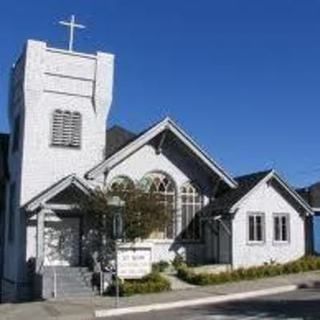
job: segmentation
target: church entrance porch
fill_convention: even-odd
[[[44,266],[78,266],[80,262],[80,218],[76,217],[59,217],[57,216],[45,222],[44,235]]]

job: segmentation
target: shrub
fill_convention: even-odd
[[[320,257],[311,256],[307,256],[298,260],[284,264],[277,264],[274,262],[257,267],[251,267],[246,269],[242,268],[233,271],[216,274],[206,273],[196,273],[185,265],[181,265],[177,270],[177,276],[181,279],[189,283],[197,285],[212,285],[230,282],[232,281],[249,280],[257,279],[265,277],[271,277],[283,274],[289,274],[315,270],[320,270]]]
[[[165,271],[169,266],[170,265],[167,261],[163,261],[163,260],[157,263],[153,263],[152,266],[152,272],[156,273],[160,273]]]
[[[185,265],[186,265],[186,263],[184,257],[180,254],[178,252],[175,256],[175,257],[172,262],[173,267],[177,270],[181,267]]]
[[[158,273],[154,272],[146,276],[141,279],[133,280],[127,280],[120,282],[119,289],[120,296],[130,296],[136,294],[159,293],[157,292],[170,291],[171,289],[171,285],[169,281]],[[115,295],[115,282],[109,288],[107,294],[111,295]]]

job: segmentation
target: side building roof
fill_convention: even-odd
[[[297,189],[296,191],[300,194],[301,197],[305,199],[306,202],[312,207],[314,211],[320,211],[320,182],[317,182],[307,187]]]
[[[238,187],[234,189],[230,189],[220,195],[218,195],[216,199],[211,203],[210,209],[214,212],[228,212],[232,207],[235,204],[240,200],[251,190],[262,180],[273,170],[267,170],[265,171],[257,172],[236,177],[235,180],[238,184]]]
[[[280,187],[282,191],[282,195],[286,195],[290,201],[296,205],[304,212],[307,214],[312,214],[312,210],[310,206],[306,200],[295,190],[290,186],[273,170],[267,170],[265,171],[257,172],[241,176],[235,178],[235,180],[238,184],[238,187],[234,189],[231,189],[218,196],[210,205],[207,212],[214,215],[224,213],[230,213],[234,211],[239,205],[247,196],[251,192],[261,183],[266,182],[272,181],[276,183],[278,187]]]

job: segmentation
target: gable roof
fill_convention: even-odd
[[[167,117],[136,136],[127,142],[123,147],[116,151],[95,167],[86,173],[86,177],[89,179],[93,179],[97,176],[113,167],[149,142],[155,137],[164,131],[168,130],[172,133],[188,148],[211,170],[221,178],[228,185],[234,189],[237,185],[236,181],[228,174],[210,157],[194,142],[192,138],[188,135],[173,121]]]
[[[312,214],[312,210],[306,201],[292,188],[273,170],[267,170],[265,171],[257,172],[241,176],[235,178],[238,184],[238,187],[234,189],[230,189],[215,199],[210,206],[209,209],[212,213],[220,213],[233,212],[248,195],[259,186],[263,183],[268,181],[274,179],[284,188],[285,192],[289,194],[307,213]]]
[[[121,149],[126,145],[135,139],[137,136],[136,134],[120,126],[116,125],[106,131],[106,158],[110,157],[112,155]]]
[[[40,207],[46,203],[68,187],[73,186],[85,194],[88,194],[92,190],[89,184],[85,180],[81,179],[73,174],[60,180],[41,193],[35,197],[24,206],[27,211],[33,211]]]
[[[263,171],[249,174],[241,176],[235,178],[238,184],[237,188],[229,190],[225,192],[214,200],[210,207],[211,211],[229,211],[235,203],[236,203],[241,199],[251,190],[263,179],[272,171],[267,169],[267,171]]]

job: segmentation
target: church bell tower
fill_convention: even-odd
[[[21,57],[13,70],[12,96],[21,95],[20,104],[16,104],[14,98],[9,109],[13,133],[12,146],[13,153],[20,152],[21,156],[17,157],[12,153],[13,167],[16,161],[21,162],[18,166],[21,170],[21,190],[20,203],[23,204],[65,176],[73,173],[82,176],[88,170],[100,162],[104,156],[105,145],[106,123],[112,99],[114,56],[110,54],[99,52],[94,55],[75,52],[71,50],[62,50],[49,47],[43,42],[29,40]]]
[[[68,51],[50,47],[44,42],[32,40],[28,40],[20,57],[11,70],[10,91],[8,109],[9,121],[11,129],[8,158],[10,180],[7,185],[6,205],[5,260],[2,283],[2,295],[3,301],[13,301],[22,290],[21,284],[26,283],[26,215],[23,207],[31,200],[68,175],[75,174],[82,178],[86,172],[104,159],[105,149],[106,124],[112,100],[114,64],[114,56],[108,53],[98,52],[94,54],[81,53],[73,51],[73,29],[80,26],[75,24],[73,18],[70,23],[63,23],[70,26],[70,41]]]

